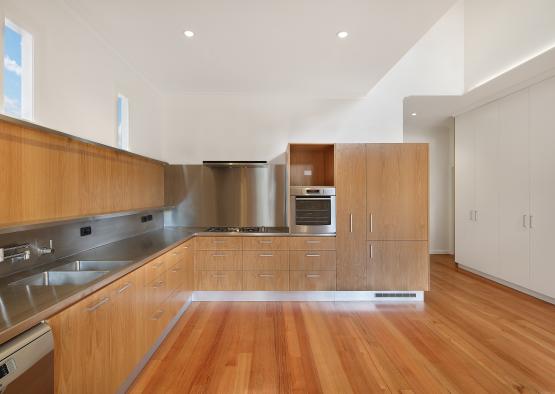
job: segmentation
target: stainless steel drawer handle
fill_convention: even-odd
[[[319,254],[305,254],[306,257],[321,257],[321,255]]]
[[[267,253],[269,254],[259,254],[259,257],[271,257],[275,256],[271,253]]]
[[[351,212],[350,217],[350,231],[352,234],[353,230],[353,216]]]
[[[160,310],[162,309],[158,310],[152,317],[152,320],[159,320],[162,316],[164,314],[164,310]]]
[[[164,281],[160,281],[156,283],[153,287],[153,288],[157,288],[164,287],[165,283]]]
[[[316,240],[306,240],[306,243],[309,244],[318,244],[322,241]]]
[[[212,277],[219,278],[226,277],[226,274],[213,274]]]
[[[371,212],[369,215],[369,228],[371,234],[373,231],[373,215]]]
[[[522,227],[527,228],[527,216],[525,213],[523,216]]]
[[[181,269],[183,268],[175,268],[171,270],[173,271],[171,272],[175,273],[183,270]]]
[[[88,313],[89,312],[92,312],[96,310],[102,306],[103,305],[109,302],[110,298],[109,297],[105,297],[97,303],[87,308]]]
[[[173,252],[173,256],[177,256],[181,254],[181,252]]]
[[[319,278],[321,276],[318,274],[307,274],[306,277],[311,279],[315,278]]]
[[[227,254],[223,254],[219,253],[221,254],[212,254],[213,257],[225,257],[226,255]]]
[[[369,258],[372,259],[373,259],[373,246],[371,243],[369,246]]]
[[[132,286],[132,283],[127,282],[124,286],[117,290],[117,293],[120,294],[124,292]]]
[[[189,246],[186,245],[182,247],[185,249],[189,249]]]
[[[259,243],[264,244],[271,244],[274,242],[271,240],[260,240]]]
[[[258,277],[263,278],[271,278],[275,276],[272,274],[258,274]]]

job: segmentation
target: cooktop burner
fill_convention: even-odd
[[[211,227],[207,229],[207,232],[228,232],[249,233],[256,233],[265,232],[265,228],[263,227]]]

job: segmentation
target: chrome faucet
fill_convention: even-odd
[[[53,246],[53,240],[49,240],[49,246],[47,247],[37,247],[37,251],[38,255],[53,254],[55,250]]]

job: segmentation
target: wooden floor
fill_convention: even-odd
[[[194,303],[153,357],[131,389],[133,393],[152,393],[313,392],[337,393],[406,392],[433,393],[438,392],[491,393],[528,392],[555,392],[555,307],[471,274],[457,271],[449,256],[432,256],[432,288],[423,304],[400,304],[307,302],[261,303]]]

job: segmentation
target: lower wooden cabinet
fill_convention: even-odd
[[[332,291],[336,290],[336,271],[290,271],[290,291]]]
[[[285,291],[289,290],[289,271],[243,271],[243,290],[252,291]]]
[[[238,270],[233,271],[196,271],[195,274],[197,290],[216,291],[237,291],[242,290],[242,271]]]
[[[56,393],[115,393],[160,336],[167,325],[192,295],[193,287],[193,257],[192,250],[188,250],[193,243],[186,242],[175,249],[181,248],[180,253],[162,256],[134,271],[48,319],[54,335],[54,368]]]
[[[368,241],[367,280],[367,284],[368,290],[380,291],[395,290],[411,290],[415,291],[424,290],[429,290],[429,262],[428,241]]]

